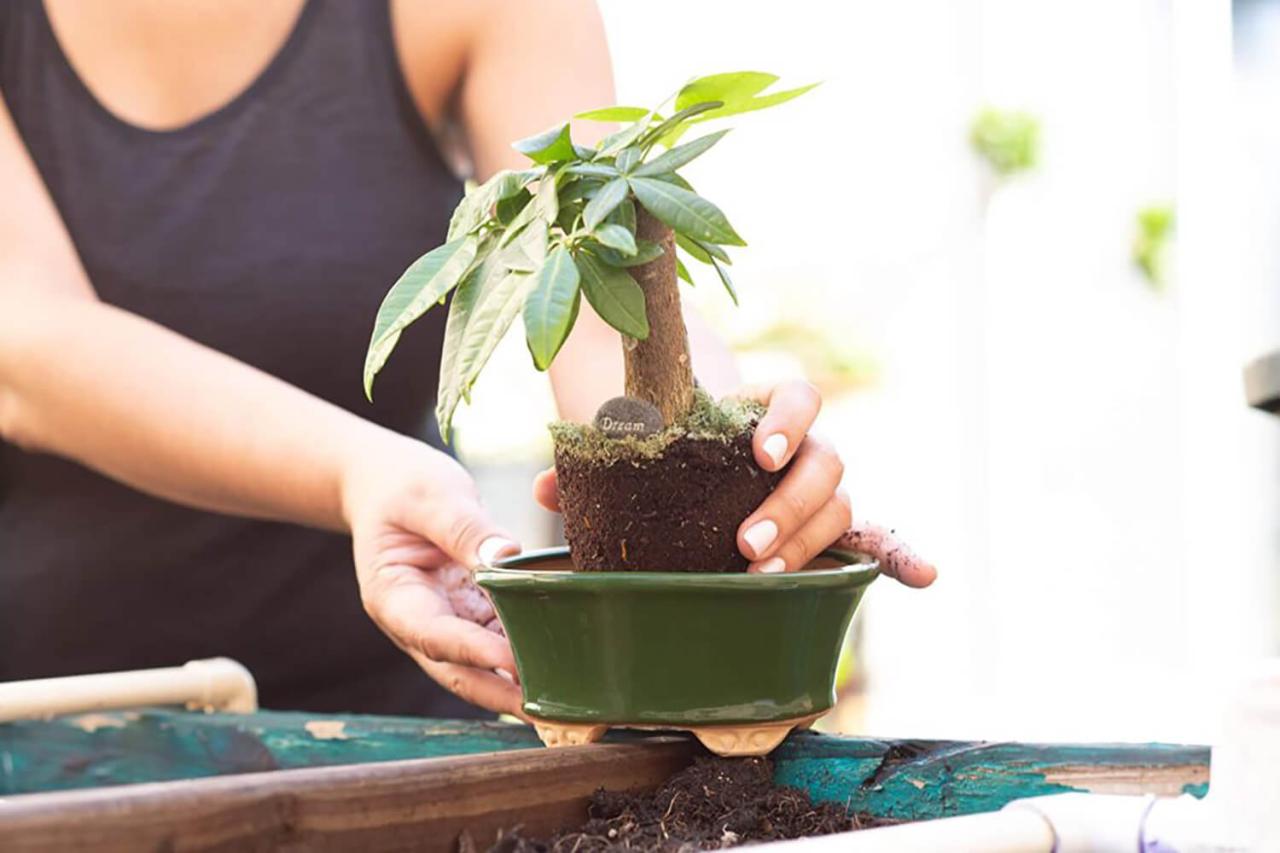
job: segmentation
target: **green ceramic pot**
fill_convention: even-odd
[[[837,659],[852,615],[879,568],[873,558],[847,551],[828,550],[805,571],[785,574],[572,573],[567,548],[556,548],[521,555],[477,572],[477,583],[490,594],[511,641],[523,690],[525,712],[539,719],[578,723],[686,726],[777,721],[817,715],[833,706]]]

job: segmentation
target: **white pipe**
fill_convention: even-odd
[[[216,710],[247,714],[257,709],[256,685],[248,669],[228,657],[192,661],[177,667],[0,683],[0,722],[33,718],[46,718],[61,715],[151,706],[182,705],[189,709]]]
[[[970,851],[994,851],[998,853],[1131,853],[1142,848],[1144,820],[1155,802],[1155,797],[1071,793],[1014,800],[1001,811],[918,822],[891,827],[858,831],[774,845],[791,853],[857,853],[861,851],[933,851],[937,853],[966,853]]]
[[[1054,853],[1089,853],[1093,851],[1137,851],[1142,849],[1144,822],[1156,798],[1152,796],[1118,795],[1105,795],[1082,793],[1067,793],[1019,799],[1006,805],[1002,812],[1031,811],[1041,816],[1052,828],[1055,836]]]
[[[1040,813],[1029,808],[946,818],[762,845],[780,853],[918,853],[923,850],[932,853],[1038,853],[1055,853],[1055,836],[1053,828]]]

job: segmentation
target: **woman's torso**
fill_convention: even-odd
[[[152,320],[389,427],[438,442],[430,414],[443,320],[429,315],[380,378],[377,404],[363,400],[359,373],[373,315],[388,285],[423,249],[440,242],[461,187],[440,157],[402,79],[386,3],[309,0],[290,24],[282,44],[244,89],[223,105],[168,131],[147,130],[116,116],[73,69],[39,0],[5,0],[0,5],[0,89],[100,298]],[[235,656],[256,674],[265,706],[395,713],[467,713],[379,634],[360,609],[347,538],[290,526],[197,512],[152,499],[70,462],[0,444],[0,680],[172,664],[213,655]],[[256,413],[242,412],[245,430],[252,430]]]

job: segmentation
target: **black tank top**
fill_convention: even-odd
[[[220,109],[178,130],[155,132],[124,123],[99,104],[66,60],[39,0],[0,0],[0,90],[101,299],[159,323],[390,428],[440,444],[432,416],[444,312],[433,312],[405,341],[379,380],[376,405],[363,400],[360,373],[374,314],[387,287],[418,254],[443,240],[449,215],[461,192],[412,102],[398,67],[387,3],[309,0],[283,47],[249,88]],[[166,665],[214,655],[234,656],[255,673],[264,707],[327,711],[474,716],[478,712],[443,691],[385,638],[362,612],[347,537],[302,528],[195,511],[143,495],[69,461],[0,444],[0,681]],[[252,431],[255,412],[244,411],[244,428]]]

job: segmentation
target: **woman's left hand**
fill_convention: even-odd
[[[751,561],[748,571],[769,573],[799,570],[837,540],[853,538],[881,561],[889,574],[910,587],[928,586],[937,575],[933,566],[918,558],[889,532],[877,527],[854,523],[848,495],[840,486],[845,466],[831,444],[808,433],[821,407],[821,395],[807,382],[791,381],[768,387],[747,387],[734,396],[757,400],[768,408],[757,427],[752,444],[756,461],[765,471],[777,471],[791,463],[779,486],[739,527],[737,539],[740,551]],[[534,494],[539,503],[553,511],[558,510],[554,469],[541,474],[534,482]]]

